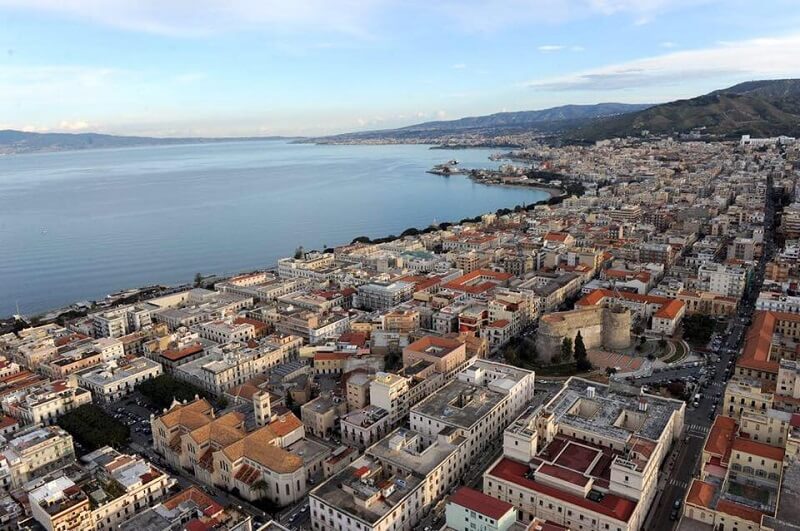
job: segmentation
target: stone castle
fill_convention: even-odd
[[[631,331],[632,319],[631,312],[627,309],[620,307],[591,306],[574,310],[554,313],[543,316],[540,320],[536,343],[537,351],[540,359],[544,361],[550,361],[559,354],[564,338],[568,337],[574,341],[576,336],[580,331],[586,349],[620,350],[631,346]]]

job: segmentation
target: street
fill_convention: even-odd
[[[684,430],[686,437],[676,443],[675,447],[662,466],[657,494],[645,524],[644,529],[659,531],[671,531],[680,519],[671,519],[674,501],[684,499],[690,482],[695,475],[706,436],[713,421],[717,409],[708,395],[719,393],[724,396],[725,378],[724,368],[739,355],[745,335],[745,322],[749,322],[754,312],[757,297],[763,282],[766,264],[771,258],[774,247],[774,207],[771,193],[767,192],[765,215],[764,250],[755,269],[753,278],[741,302],[737,318],[732,324],[718,351],[720,360],[715,363],[711,362],[706,367],[716,366],[717,372],[698,408],[691,408],[687,406]],[[768,180],[768,191],[772,188],[771,176]]]

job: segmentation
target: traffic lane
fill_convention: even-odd
[[[666,473],[668,479],[658,503],[655,514],[651,522],[651,528],[657,531],[671,531],[677,523],[677,520],[671,520],[670,517],[675,500],[683,500],[687,489],[682,485],[687,485],[693,475],[697,457],[701,452],[703,439],[690,435],[687,443],[682,443],[674,462],[671,466],[667,463],[668,469]]]

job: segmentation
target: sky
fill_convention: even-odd
[[[800,0],[363,0],[0,0],[0,127],[43,132],[86,132],[163,136],[319,135],[350,131],[396,127],[430,120],[600,102],[655,103],[690,97],[752,79],[800,77]]]

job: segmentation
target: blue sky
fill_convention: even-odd
[[[800,0],[673,0],[227,0],[0,0],[0,127],[41,131],[85,131],[173,136],[214,135],[318,134],[399,126],[422,121],[512,110],[528,110],[570,103],[625,102],[659,102],[692,96],[749,79],[800,77]]]

